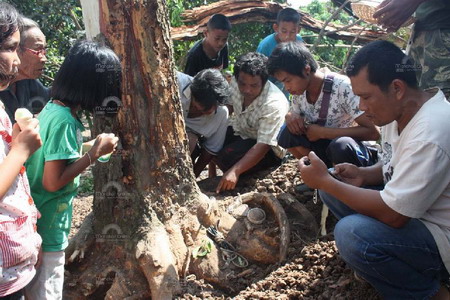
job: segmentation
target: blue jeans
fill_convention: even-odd
[[[434,238],[422,222],[417,219],[411,219],[403,228],[393,228],[373,218],[359,214],[335,198],[323,191],[319,191],[322,200],[339,220],[335,228],[334,233],[337,247],[343,260],[359,275],[369,282],[380,294],[385,299],[428,299],[436,294],[440,287],[441,281],[448,280],[449,275],[439,254]]]

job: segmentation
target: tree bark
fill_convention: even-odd
[[[188,155],[186,137],[172,59],[172,47],[169,35],[169,29],[166,10],[162,0],[147,1],[143,0],[128,1],[112,0],[108,1],[102,0],[100,4],[101,30],[107,42],[121,59],[123,68],[122,99],[122,106],[116,118],[109,124],[108,120],[97,118],[98,132],[111,130],[119,134],[121,145],[119,155],[108,164],[95,169],[95,191],[104,190],[107,185],[113,186],[117,184],[113,201],[107,197],[98,197],[94,201],[94,210],[95,216],[94,229],[97,231],[112,223],[125,228],[125,233],[131,237],[132,246],[147,236],[149,226],[155,223],[154,217],[164,223],[173,216],[175,205],[186,206],[199,196],[192,170],[192,164]]]
[[[173,216],[183,210],[187,214],[198,209],[193,206],[200,193],[196,183],[187,149],[186,137],[172,58],[172,50],[166,9],[163,0],[100,0],[98,14],[101,34],[95,38],[104,42],[120,57],[122,65],[122,98],[120,102],[121,109],[113,116],[94,114],[94,135],[103,132],[113,132],[120,137],[120,147],[112,156],[109,163],[97,163],[93,170],[95,191],[92,220],[82,237],[85,242],[93,241],[92,246],[83,245],[83,249],[71,247],[68,257],[73,261],[78,255],[72,251],[89,252],[81,266],[68,266],[69,271],[76,273],[77,281],[66,294],[66,298],[79,298],[80,293],[86,297],[117,299],[148,299],[151,291],[153,299],[170,299],[179,288],[178,273],[184,262],[180,258],[187,253],[172,253],[170,241],[165,227]],[[181,232],[177,232],[181,251],[187,252]],[[91,22],[96,16],[90,12]],[[90,272],[79,272],[84,268]]]
[[[68,260],[64,299],[172,299],[180,290],[180,277],[185,278],[187,271],[226,289],[233,290],[229,268],[218,268],[225,251],[216,245],[206,257],[191,256],[193,249],[209,242],[206,232],[207,227],[214,225],[227,234],[226,239],[238,235],[238,251],[247,255],[247,259],[265,264],[284,260],[289,239],[289,229],[285,218],[279,222],[281,230],[267,230],[247,229],[244,221],[237,219],[220,209],[216,201],[201,193],[196,183],[192,168],[174,71],[167,13],[164,0],[99,0],[98,11],[94,9],[82,14],[92,22],[98,18],[99,26],[93,24],[90,35],[111,47],[120,58],[123,70],[122,99],[105,99],[102,103],[113,101],[122,108],[110,116],[110,111],[97,110],[94,115],[94,135],[103,132],[114,132],[120,139],[120,145],[107,164],[97,163],[93,170],[95,189],[93,211],[72,240],[65,254]],[[252,249],[268,249],[269,259],[255,259]],[[276,207],[274,219],[285,214]],[[256,235],[245,238],[243,234],[252,230]],[[276,235],[278,231],[282,233],[280,246]],[[109,66],[99,66],[99,71]]]

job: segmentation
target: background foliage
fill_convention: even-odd
[[[258,44],[261,39],[272,32],[271,26],[259,23],[248,23],[242,24],[233,25],[232,31],[228,41],[229,47],[229,53],[230,65],[234,64],[236,58],[242,54],[252,51],[255,51]],[[171,26],[176,27],[183,25],[181,14],[184,10],[191,9],[206,4],[216,2],[219,0],[194,0],[190,1],[176,0],[167,0],[169,15]],[[198,36],[196,40],[182,41],[174,41],[174,57],[178,70],[184,70],[186,55],[187,51],[203,36]],[[283,4],[287,1],[275,1]]]
[[[50,78],[54,77],[68,50],[75,40],[84,37],[82,14],[79,1],[75,0],[66,0],[62,1],[54,0],[9,0],[10,3],[16,7],[21,14],[34,20],[40,24],[42,32],[46,35],[48,47],[47,61],[45,76],[43,80],[46,85],[51,85]]]
[[[340,40],[336,40],[325,36],[320,39],[320,45],[327,45],[327,47],[318,47],[314,53],[316,59],[320,65],[325,65],[331,68],[336,67],[336,70],[341,69],[344,65],[346,56],[349,49],[336,47],[336,45],[344,45],[349,43]],[[301,9],[320,21],[327,21],[337,8],[331,1],[325,2],[320,2],[317,0],[313,0],[309,5]],[[338,24],[343,24],[347,25],[356,21],[356,19],[343,11],[342,10],[332,22]],[[305,43],[312,45],[315,43],[318,34],[303,28],[302,33]],[[351,52],[355,52],[354,48]]]
[[[82,14],[79,0],[7,0],[12,4],[24,15],[38,22],[47,38],[48,48],[48,61],[44,81],[48,86],[51,82],[68,50],[75,40],[84,37]],[[255,51],[259,41],[272,32],[272,24],[252,23],[233,25],[229,41],[229,48],[231,67],[238,56],[251,51]],[[341,48],[336,45],[344,45],[346,42],[323,37],[319,44],[327,46],[317,48],[314,54],[320,65],[337,70],[341,69],[346,61],[348,48]],[[183,25],[181,14],[184,10],[215,2],[219,0],[166,0],[171,26],[176,27]],[[324,2],[315,0],[307,6],[299,8],[303,11],[308,13],[317,19],[324,21],[328,19],[336,8],[331,1]],[[196,41],[203,37],[199,35],[196,39],[185,41],[174,41],[174,59],[178,70],[184,70],[186,52],[191,48]],[[332,22],[343,24],[350,24],[356,20],[343,11]],[[308,45],[312,45],[317,38],[317,34],[302,28],[301,34]],[[403,30],[400,34],[407,37],[407,31]],[[286,0],[275,0],[280,3],[286,3]],[[358,50],[353,48],[352,52]]]
[[[251,51],[255,51],[259,43],[264,37],[273,32],[272,28],[272,24],[252,23],[234,25],[229,39],[230,61],[232,65],[238,56]],[[335,70],[341,70],[346,61],[349,48],[338,47],[335,45],[344,45],[349,43],[329,38],[325,36],[320,40],[320,45],[326,45],[326,47],[318,47],[314,53],[315,57],[320,64]],[[185,10],[207,3],[217,2],[218,0],[211,0],[207,1],[197,0],[192,1],[172,0],[168,0],[171,25],[175,27],[183,25],[180,14]],[[314,0],[309,5],[299,8],[303,11],[308,13],[318,20],[326,21],[332,14],[337,7],[330,1],[325,2]],[[176,64],[179,70],[183,70],[187,51],[193,46],[196,41],[203,37],[199,36],[193,41],[174,41],[174,54]],[[316,41],[318,34],[303,28],[300,33],[304,38],[306,44],[311,45]],[[344,12],[340,12],[333,22],[347,25],[357,20]],[[357,50],[357,47],[353,49],[349,55]],[[276,1],[280,3],[286,3],[286,1]]]

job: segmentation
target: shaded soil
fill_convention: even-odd
[[[198,185],[206,195],[215,197],[223,207],[228,207],[236,201],[238,195],[253,191],[271,193],[280,200],[288,216],[291,228],[291,239],[285,264],[265,265],[251,264],[245,269],[230,268],[229,275],[234,284],[229,290],[223,291],[201,280],[197,280],[192,274],[182,278],[182,293],[176,298],[181,299],[319,299],[380,299],[374,289],[366,283],[356,280],[352,272],[341,259],[335,246],[332,233],[336,220],[331,214],[327,220],[327,236],[319,237],[318,228],[322,206],[320,202],[314,203],[311,195],[306,196],[296,193],[294,187],[301,182],[294,160],[289,160],[277,169],[257,174],[253,176],[241,177],[238,186],[234,191],[217,194],[214,191],[221,177],[208,179],[205,171],[199,178]],[[86,215],[91,211],[93,196],[86,193],[80,195],[74,202],[73,223],[71,237],[77,231]],[[312,214],[315,224],[302,222],[302,217],[285,202],[286,195],[293,197]],[[81,175],[86,180],[92,177],[88,171]]]

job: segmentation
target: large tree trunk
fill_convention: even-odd
[[[123,69],[121,109],[114,116],[95,114],[94,135],[103,132],[114,132],[120,139],[119,149],[106,164],[97,163],[93,170],[95,191],[93,210],[69,245],[66,251],[69,272],[65,290],[65,299],[171,299],[180,289],[180,281],[188,272],[224,288],[229,286],[227,269],[219,268],[224,250],[213,246],[207,257],[192,257],[193,248],[211,242],[206,235],[206,228],[214,224],[247,260],[262,263],[271,263],[284,261],[289,240],[289,229],[284,212],[276,199],[269,196],[249,195],[245,201],[249,203],[253,201],[267,207],[268,219],[278,222],[281,236],[277,237],[274,230],[255,229],[254,235],[247,234],[251,226],[218,209],[218,203],[200,192],[193,174],[175,78],[167,14],[163,0],[100,0],[98,7],[89,0],[82,0],[84,18],[92,24],[98,18],[100,26],[87,27],[88,34],[109,45],[120,57]],[[84,10],[86,1],[90,10]],[[107,66],[99,66],[99,70]]]
[[[90,250],[83,265],[90,271],[78,273],[79,291],[87,297],[123,299],[128,298],[149,298],[150,290],[154,299],[169,299],[178,287],[178,272],[182,267],[187,251],[179,228],[174,228],[175,234],[170,239],[178,239],[179,249],[172,251],[165,226],[170,226],[171,220],[183,210],[188,214],[194,202],[198,202],[199,194],[187,149],[186,137],[174,73],[174,67],[167,14],[163,0],[135,0],[131,1],[113,0],[99,0],[100,34],[97,39],[102,39],[120,57],[123,69],[122,98],[122,107],[116,116],[95,116],[95,135],[101,132],[113,132],[120,137],[120,148],[106,164],[97,163],[93,170],[95,190],[93,213],[91,217],[92,233],[89,240],[96,246],[88,248],[87,242],[83,245],[84,251]],[[95,23],[95,10],[91,21]],[[69,249],[71,255],[74,249]]]

